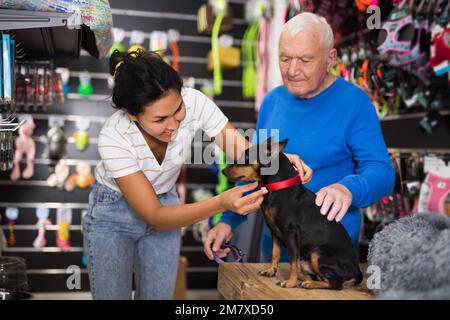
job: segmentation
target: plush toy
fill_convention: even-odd
[[[90,121],[88,119],[84,118],[80,118],[76,123],[75,125],[77,130],[75,131],[73,136],[74,138],[76,148],[80,151],[84,151],[88,146],[89,142],[89,135],[88,130],[90,125]]]
[[[35,123],[31,117],[27,117],[25,123],[19,127],[19,136],[16,138],[15,143],[16,149],[14,157],[14,168],[10,175],[10,179],[14,181],[18,180],[21,174],[20,171],[20,162],[23,156],[26,155],[26,167],[21,176],[25,179],[29,179],[33,176],[34,172],[34,161],[36,150],[35,142],[32,137],[33,132],[35,127]]]
[[[91,96],[93,92],[93,88],[91,84],[91,77],[89,73],[90,72],[85,71],[80,73],[79,80],[80,82],[78,88],[78,92],[81,96],[86,97],[87,97]]]
[[[66,150],[67,139],[63,130],[61,127],[51,127],[47,133],[42,140],[46,144],[43,157],[54,160],[59,160],[65,156],[67,151]]]
[[[122,43],[125,37],[125,32],[123,29],[117,28],[113,28],[113,36],[114,42],[108,54],[108,57],[110,57],[112,53],[116,50],[117,50],[122,53],[126,51],[126,49],[123,43]]]
[[[145,49],[143,45],[145,38],[145,34],[142,32],[138,30],[133,30],[130,35],[130,44],[131,44],[128,50],[128,53],[136,52],[145,51]],[[136,53],[134,53],[130,56],[135,57],[136,57]]]
[[[45,247],[47,242],[45,237],[46,227],[50,225],[51,223],[48,218],[49,216],[49,209],[44,207],[40,208],[36,208],[36,215],[38,219],[37,225],[38,229],[38,235],[34,241],[33,244],[34,247],[40,249],[44,247]]]
[[[69,167],[64,160],[60,160],[55,167],[55,172],[50,175],[47,180],[47,182],[48,186],[52,187],[56,187],[60,189],[64,189],[63,188],[67,179],[69,175]]]
[[[65,190],[69,192],[71,192],[77,187],[84,189],[92,185],[95,180],[94,176],[91,173],[91,167],[89,163],[85,162],[79,162],[76,166],[76,174],[70,176],[68,180],[66,181],[65,186]]]
[[[72,222],[72,209],[68,208],[58,208],[57,211],[57,219],[58,229],[56,232],[56,244],[61,250],[65,252],[70,251],[71,248],[70,243],[70,226]]]
[[[58,90],[56,90],[58,95],[58,102],[60,103],[64,102],[64,97],[68,95],[69,90],[69,86],[70,70],[67,68],[63,68],[59,67],[55,71],[58,76],[57,78],[58,82],[57,81]],[[63,94],[62,98],[60,95],[61,89],[59,88],[62,84],[63,91],[62,89]]]
[[[7,242],[8,242],[8,246],[15,246],[16,244],[15,229],[15,222],[19,216],[19,209],[15,207],[7,207],[5,211],[5,215],[8,220],[8,226],[9,236]]]

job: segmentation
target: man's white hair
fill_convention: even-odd
[[[325,18],[313,13],[305,12],[297,15],[289,20],[283,27],[281,33],[286,33],[293,37],[297,34],[313,27],[316,27],[319,31],[321,35],[322,39],[322,46],[324,50],[331,50],[334,46],[334,37],[333,32],[331,27],[328,23]]]

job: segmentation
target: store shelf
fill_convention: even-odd
[[[76,209],[84,209],[88,208],[88,204],[86,203],[70,203],[50,202],[0,202],[0,207],[9,207],[28,208],[32,208],[45,207],[51,209],[67,208]]]
[[[0,186],[16,186],[37,187],[46,187],[50,188],[45,180],[20,180],[16,181],[6,180],[0,180]],[[211,189],[215,189],[216,185],[214,184],[208,184],[186,183],[186,188],[189,189],[195,189],[202,188]]]
[[[421,112],[419,113],[413,113],[407,114],[397,115],[382,117],[381,116],[380,121],[388,121],[399,120],[410,119],[421,118],[425,116],[426,116],[427,113],[425,112]],[[450,110],[441,110],[440,109],[439,114],[443,116],[450,115]]]
[[[67,22],[71,14],[66,13],[46,12],[23,10],[4,9],[0,9],[0,30],[17,30],[37,28],[67,27]]]

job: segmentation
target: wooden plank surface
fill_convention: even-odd
[[[232,300],[251,300],[255,299],[266,300],[368,300],[373,299],[373,294],[366,288],[366,276],[360,286],[348,288],[339,291],[333,290],[322,290],[316,289],[312,290],[297,288],[282,288],[277,285],[278,282],[288,279],[290,267],[289,263],[280,263],[276,277],[269,278],[258,275],[259,271],[267,268],[271,265],[267,263],[223,263],[219,265],[218,284],[218,290],[225,299]],[[361,270],[364,274],[366,270],[366,265],[361,265]]]

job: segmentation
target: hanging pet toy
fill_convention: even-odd
[[[9,233],[8,242],[8,246],[15,246],[16,244],[16,238],[14,233],[15,229],[15,222],[17,219],[19,215],[19,209],[15,207],[7,207],[6,210],[5,214],[8,220],[8,229]]]
[[[167,33],[167,36],[172,56],[172,67],[175,71],[179,72],[179,48],[178,43],[180,38],[180,34],[178,30],[173,29],[169,29]]]
[[[112,53],[116,50],[117,50],[122,53],[126,52],[126,49],[123,43],[124,37],[125,39],[125,32],[123,29],[119,28],[113,28],[113,37],[114,41],[112,46],[108,54],[108,57],[110,57]]]
[[[211,37],[211,42],[213,61],[214,69],[213,73],[214,85],[214,95],[222,95],[222,71],[220,63],[219,48],[219,37],[220,27],[225,16],[227,9],[227,5],[228,5],[226,0],[216,0],[214,3],[214,12],[216,16],[213,27]]]
[[[58,82],[58,90],[59,94],[58,95],[59,103],[61,103],[64,101],[64,97],[61,97],[60,91],[61,91],[60,87],[62,82],[63,93],[66,97],[69,91],[69,84],[70,72],[68,68],[62,68],[60,67],[55,70],[58,75],[59,75],[60,81],[61,82]]]
[[[37,225],[38,229],[38,235],[36,239],[34,240],[33,245],[36,248],[42,248],[46,246],[47,242],[45,237],[46,227],[50,225],[51,225],[51,223],[48,219],[49,215],[49,209],[47,208],[42,207],[36,209],[36,215],[38,219]]]
[[[168,35],[166,32],[160,31],[153,31],[150,36],[150,50],[157,53],[163,60],[165,62],[170,65],[170,61],[169,60],[164,54],[168,46]]]
[[[70,171],[69,167],[64,160],[61,160],[56,164],[54,173],[53,173],[48,177],[46,181],[48,186],[51,187],[56,187],[61,190],[63,189],[67,179],[69,175],[69,171]]]
[[[92,96],[93,90],[91,83],[91,77],[89,73],[90,72],[85,71],[80,73],[79,79],[80,83],[78,87],[78,92],[81,96],[86,97]]]
[[[68,208],[59,208],[57,211],[57,219],[58,229],[56,233],[56,241],[58,248],[65,252],[70,251],[70,225],[72,221],[72,209]]]
[[[49,126],[50,128],[45,137],[41,137],[41,141],[45,144],[45,148],[43,156],[49,159],[58,161],[65,156],[67,152],[66,147],[67,143],[67,139],[63,130],[64,124],[64,119],[61,117],[49,117]]]
[[[130,37],[130,41],[131,45],[128,50],[128,53],[135,52],[142,52],[146,51],[143,45],[145,37],[144,33],[138,30],[133,30],[131,33]],[[131,56],[136,57],[136,53]]]
[[[95,179],[91,172],[91,167],[89,163],[84,161],[80,161],[76,166],[76,174],[72,175],[68,179],[65,184],[65,191],[71,192],[77,187],[82,189],[86,189],[94,183]]]
[[[77,130],[75,131],[73,136],[75,143],[76,148],[80,151],[85,151],[89,144],[89,135],[88,130],[90,126],[90,121],[87,119],[83,117],[76,121],[75,125]]]
[[[26,157],[26,167],[21,176],[25,179],[30,179],[34,174],[34,161],[36,150],[35,142],[32,136],[35,128],[35,124],[31,116],[26,115],[22,119],[27,121],[19,127],[19,136],[16,138],[15,143],[16,149],[14,157],[14,168],[10,176],[11,181],[15,181],[19,179],[21,175],[20,168],[20,162],[24,154]]]

